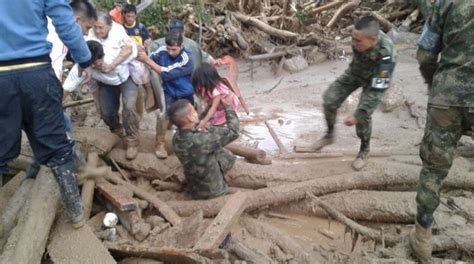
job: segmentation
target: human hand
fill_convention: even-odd
[[[149,60],[149,58],[145,51],[140,50],[137,55],[137,59],[142,62],[145,63]]]
[[[104,63],[101,68],[101,72],[105,73],[109,73],[113,70],[114,70],[115,67],[114,66],[110,64],[106,64]]]
[[[220,59],[212,59],[211,62],[211,64],[217,67],[223,66],[222,65],[222,60]]]
[[[90,66],[84,69],[80,67],[79,68],[79,77],[83,77],[84,78],[82,82],[86,84],[90,82],[92,77],[92,67]]]
[[[196,129],[201,130],[207,130],[208,124],[208,122],[204,120],[201,120],[196,127]]]
[[[347,126],[352,126],[357,124],[358,122],[358,120],[353,116],[349,116],[344,119],[344,124]]]

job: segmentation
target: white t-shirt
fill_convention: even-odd
[[[60,39],[51,20],[48,16],[48,32],[47,39],[52,45],[52,49],[50,55],[51,60],[53,69],[58,79],[62,81],[63,66],[63,62],[67,54],[68,50],[64,43]]]
[[[131,61],[136,59],[138,52],[137,47],[129,37],[122,26],[114,22],[106,40],[102,40],[96,37],[92,29],[90,30],[89,35],[85,40],[95,40],[102,44],[104,51],[104,63],[109,64],[113,62],[118,56],[122,47],[126,44],[132,45],[132,52],[129,57],[109,73],[104,73],[98,70],[92,70],[92,79],[102,83],[115,86],[123,83],[130,77],[129,64]],[[78,88],[84,78],[78,77],[78,65],[76,64],[71,70],[63,85],[64,90],[71,92]]]
[[[135,44],[129,37],[126,32],[122,25],[112,22],[112,26],[107,38],[108,39],[101,39],[95,36],[93,29],[90,30],[87,40],[94,40],[99,42],[102,44],[104,51],[104,64],[111,64],[119,55],[122,48],[125,44],[131,45],[133,46],[133,50],[131,55],[111,72],[106,74],[102,73],[99,74],[105,75],[100,79],[111,80],[103,83],[111,85],[118,85],[124,82],[129,78],[130,74],[128,64],[129,62],[137,57],[137,48]]]

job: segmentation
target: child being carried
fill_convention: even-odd
[[[194,72],[192,81],[195,89],[196,95],[198,95],[201,100],[207,104],[207,109],[204,117],[197,126],[198,129],[207,127],[208,123],[214,126],[224,126],[226,122],[225,110],[220,102],[223,100],[226,104],[230,105],[236,112],[240,105],[240,102],[237,96],[232,90],[230,83],[226,79],[222,78],[214,67],[208,63],[202,63]]]

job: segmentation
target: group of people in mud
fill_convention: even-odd
[[[7,172],[7,162],[20,155],[22,129],[26,134],[38,163],[50,167],[59,185],[66,211],[74,227],[79,228],[84,224],[82,203],[76,181],[76,172],[80,170],[79,153],[67,133],[71,126],[62,109],[63,93],[67,94],[73,91],[82,83],[89,84],[101,117],[112,132],[125,139],[126,147],[126,159],[133,160],[137,157],[140,108],[136,106],[144,103],[138,86],[150,87],[150,75],[158,75],[163,92],[164,97],[157,123],[155,154],[160,159],[167,157],[164,141],[166,131],[173,125],[177,128],[173,138],[173,147],[184,168],[188,191],[194,199],[208,199],[223,195],[227,190],[224,175],[233,165],[236,158],[223,147],[239,137],[239,120],[236,113],[240,102],[231,85],[222,78],[216,69],[221,63],[199,48],[196,42],[184,36],[184,24],[178,20],[171,21],[168,32],[164,38],[152,41],[144,25],[137,21],[137,8],[133,5],[121,1],[110,13],[97,11],[88,0],[44,0],[36,1],[20,0],[13,3],[3,2],[0,6],[0,23],[4,31],[0,43],[0,150],[0,180]],[[474,87],[472,79],[474,72],[474,25],[472,21],[474,5],[470,0],[434,1],[418,45],[417,57],[422,75],[429,87],[428,117],[420,152],[423,164],[417,198],[416,229],[410,236],[410,242],[416,256],[423,262],[431,261],[431,228],[433,221],[433,213],[440,203],[441,184],[452,164],[455,147],[460,138],[474,127]],[[323,94],[323,105],[327,128],[325,135],[314,143],[312,148],[316,151],[334,142],[337,110],[348,96],[362,86],[360,102],[354,114],[344,119],[344,125],[355,126],[361,149],[351,166],[358,171],[366,166],[369,155],[373,113],[390,84],[395,64],[395,50],[391,39],[381,30],[375,17],[367,16],[357,20],[352,31],[353,58],[348,68]],[[62,83],[62,64],[66,56],[76,64]],[[206,110],[198,113],[195,106],[196,97],[206,105]],[[58,38],[62,46],[50,45]],[[29,173],[32,178],[37,173]]]

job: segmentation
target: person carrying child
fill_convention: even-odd
[[[193,75],[192,81],[196,94],[201,100],[207,104],[207,108],[202,115],[204,116],[200,121],[197,128],[206,128],[210,124],[214,126],[224,126],[226,123],[226,119],[225,110],[222,106],[221,101],[224,101],[227,105],[231,106],[234,111],[237,111],[240,105],[240,101],[236,95],[232,90],[230,83],[226,79],[221,77],[215,68],[210,63],[202,63],[195,71]]]

